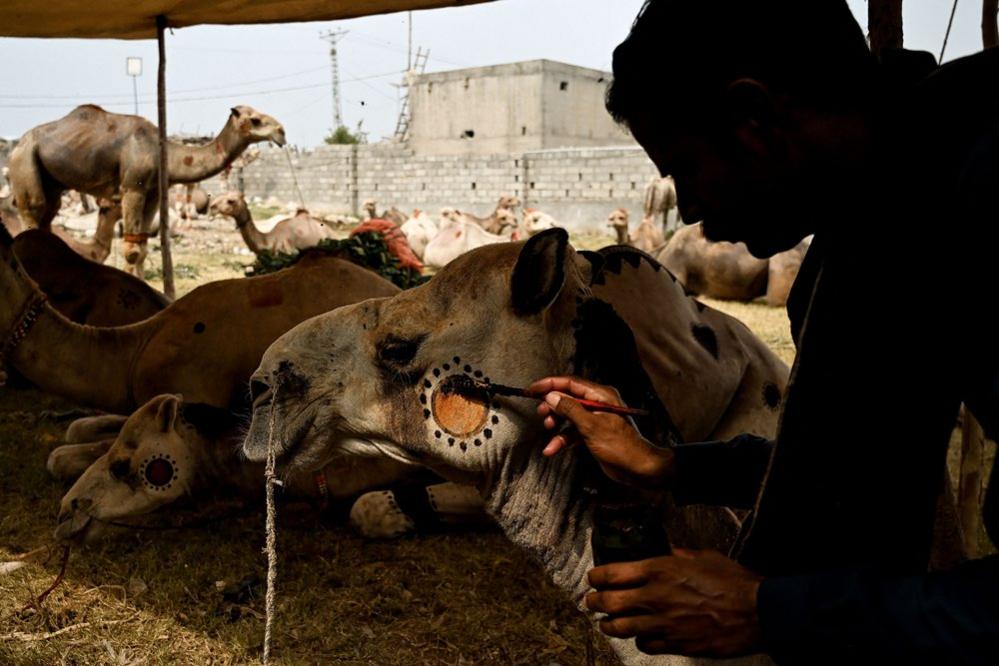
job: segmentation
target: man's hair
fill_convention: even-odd
[[[875,74],[874,60],[862,32],[844,0],[647,0],[626,40],[615,49],[613,62],[614,80],[607,93],[607,109],[616,120],[626,123],[640,109],[663,103],[682,112],[684,105],[699,105],[721,95],[730,82],[743,78],[758,79],[772,90],[834,108],[851,106],[868,93]]]

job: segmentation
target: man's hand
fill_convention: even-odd
[[[667,449],[656,448],[641,436],[630,419],[604,412],[590,412],[579,404],[573,397],[600,401],[619,406],[624,404],[615,389],[572,377],[551,377],[537,381],[528,388],[529,392],[545,395],[545,399],[537,408],[546,428],[554,429],[566,421],[572,427],[554,435],[543,451],[544,455],[552,456],[582,440],[608,476],[615,481],[651,490],[663,490],[673,472],[673,453]]]
[[[757,653],[763,648],[756,606],[757,591],[762,578],[717,552],[676,550],[673,555],[636,562],[610,564],[590,570],[589,582],[597,590],[587,595],[586,603],[590,610],[609,615],[599,623],[604,634],[617,638],[635,638],[639,649],[650,654],[673,654],[714,657],[731,657]]]

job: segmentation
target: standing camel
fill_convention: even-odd
[[[656,178],[651,181],[646,190],[644,206],[644,218],[651,218],[653,222],[659,222],[664,233],[667,234],[678,226],[680,221],[678,213],[675,226],[670,230],[669,219],[669,213],[677,207],[677,194],[674,180],[671,175],[660,178]]]
[[[109,113],[94,104],[78,107],[61,119],[35,127],[26,133],[12,152],[9,165],[12,190],[25,225],[48,230],[61,205],[61,193],[68,189],[121,202],[125,228],[124,251],[128,271],[142,278],[152,219],[157,208],[159,140],[157,126],[138,116]],[[269,140],[281,146],[285,143],[284,129],[275,119],[246,106],[233,107],[222,131],[208,144],[192,146],[171,142],[167,150],[169,183],[198,182],[219,173],[253,143]]]

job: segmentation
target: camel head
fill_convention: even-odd
[[[551,216],[535,209],[525,213],[523,226],[528,236],[533,236],[548,229],[552,229],[556,227],[555,221]]]
[[[512,455],[539,455],[537,444],[540,429],[535,400],[455,392],[456,378],[467,377],[522,387],[543,375],[572,371],[575,356],[581,304],[587,296],[592,263],[569,247],[566,231],[558,229],[541,233],[525,243],[497,243],[478,248],[451,261],[430,282],[390,298],[377,299],[339,309],[300,324],[270,345],[250,383],[254,403],[252,423],[243,450],[252,461],[265,459],[273,426],[273,444],[280,463],[293,470],[317,470],[338,454],[387,455],[399,461],[427,465],[456,480],[474,483],[488,479]]]
[[[517,196],[513,195],[503,195],[499,200],[497,207],[497,211],[502,210],[514,210],[520,206],[521,202]]]
[[[230,191],[212,199],[209,208],[210,213],[231,217],[238,220],[245,217],[248,211],[244,196],[239,191]]]
[[[368,214],[369,218],[373,219],[378,217],[377,212],[377,204],[376,200],[372,199],[367,199],[363,205],[363,210]]]
[[[501,234],[505,233],[508,229],[515,229],[518,225],[518,221],[516,215],[509,209],[500,209],[495,212],[495,216],[497,224],[497,233]]]
[[[282,125],[277,120],[270,116],[259,112],[245,104],[231,108],[230,120],[245,139],[247,144],[266,141],[270,141],[279,146],[284,146],[286,142],[285,131]]]
[[[442,225],[451,222],[460,222],[463,218],[460,212],[456,209],[452,207],[443,207],[440,212],[440,224]]]
[[[608,226],[613,228],[622,227],[627,228],[629,224],[629,213],[625,208],[620,208],[613,211],[608,218]]]
[[[198,406],[184,406],[179,395],[161,395],[152,399],[133,413],[125,423],[110,449],[93,463],[78,479],[62,499],[56,532],[56,538],[90,541],[100,537],[105,531],[108,522],[132,522],[135,517],[148,514],[189,495],[198,481],[203,446],[193,430],[218,418],[216,414],[196,420]]]

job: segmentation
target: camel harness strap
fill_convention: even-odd
[[[7,375],[5,370],[8,357],[26,337],[41,314],[47,299],[45,295],[40,293],[35,293],[26,303],[13,325],[7,337],[0,346],[0,387],[6,383]]]

